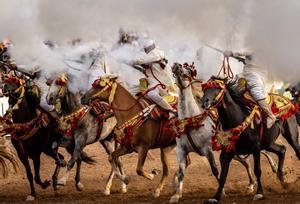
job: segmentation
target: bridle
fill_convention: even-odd
[[[60,86],[60,87],[58,91],[55,96],[55,102],[54,106],[57,113],[61,113],[62,112],[61,107],[60,101],[61,103],[61,101],[65,96],[67,92],[67,88],[68,78],[63,74],[57,79],[53,81],[54,80],[49,80],[47,81],[47,85],[52,85],[50,84],[55,83],[56,86]]]
[[[182,84],[178,84],[178,85],[181,90],[183,90],[191,86],[192,84],[197,83],[202,83],[202,81],[195,78],[197,75],[197,70],[195,69],[194,62],[191,64],[186,63],[182,64],[176,63],[173,65],[173,72],[175,76],[176,74],[178,78],[179,77],[181,81],[187,81],[189,82],[188,85],[184,86]],[[175,70],[177,65],[179,68],[176,69],[182,69],[183,68],[187,70],[190,74],[186,74],[181,71],[181,70],[179,71]]]
[[[109,90],[108,104],[109,102],[110,106],[112,102],[113,102],[117,86],[117,83],[115,81],[108,77],[104,78],[103,78],[95,80],[92,85],[93,89],[102,88],[101,90],[100,90],[96,93],[90,97],[91,102],[92,101],[99,98],[100,95],[106,91]]]
[[[225,85],[224,81],[220,80],[212,79],[207,82],[202,84],[202,89],[204,92],[208,89],[212,88],[216,89],[220,89],[220,91],[217,96],[216,96],[214,101],[215,101],[213,106],[211,107],[217,107],[223,99],[225,94],[226,89],[226,85]]]
[[[11,92],[4,93],[4,95],[8,95],[8,96],[13,98],[14,99],[18,101],[11,107],[7,110],[7,113],[12,113],[12,111],[17,110],[19,109],[19,105],[22,103],[23,99],[25,96],[25,80],[11,75],[7,75],[4,81],[4,83],[18,86],[20,86]],[[15,95],[18,95],[16,98]]]
[[[122,109],[115,107],[112,106],[112,103],[114,100],[115,95],[116,91],[118,85],[116,81],[116,78],[105,77],[105,78],[96,79],[92,85],[93,89],[101,88],[103,88],[89,98],[91,102],[97,99],[99,99],[99,96],[103,93],[108,90],[109,92],[108,102],[111,109],[113,110],[124,111],[128,111],[138,104],[138,98],[135,103],[128,108],[124,109]]]

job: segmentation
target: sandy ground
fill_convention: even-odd
[[[110,170],[110,166],[107,160],[107,156],[102,147],[97,143],[89,146],[85,149],[89,154],[94,156],[97,161],[95,165],[82,164],[81,180],[84,185],[84,190],[80,192],[76,190],[74,180],[75,169],[73,170],[67,185],[56,192],[50,187],[44,191],[36,184],[37,196],[38,194],[36,203],[137,203],[167,203],[173,192],[173,188],[171,184],[171,177],[169,178],[166,186],[160,198],[157,199],[153,198],[152,193],[159,181],[160,174],[152,182],[135,174],[135,170],[137,159],[136,153],[122,157],[122,161],[127,174],[130,176],[130,183],[128,187],[128,193],[124,194],[119,193],[120,189],[120,181],[115,178],[111,196],[104,196],[102,192],[104,188],[105,182]],[[263,173],[262,178],[266,199],[256,203],[300,203],[300,162],[296,158],[289,146],[286,156],[285,170],[287,171],[286,179],[289,184],[287,190],[283,190],[275,175],[272,171],[265,158],[262,158]],[[202,203],[203,200],[213,196],[217,187],[217,184],[205,159],[191,153],[192,163],[187,170],[184,185],[184,191],[181,203]],[[246,194],[246,189],[248,182],[245,169],[238,163],[235,160],[231,165],[229,174],[225,188],[227,193],[227,197],[222,199],[223,203],[252,203],[252,195]],[[9,179],[0,179],[0,203],[19,203],[24,202],[29,191],[29,185],[22,165],[20,172],[16,174],[11,173]],[[50,179],[54,169],[54,161],[44,155],[42,156],[41,173],[43,179]],[[152,153],[155,158],[146,160],[145,170],[150,171],[154,168],[161,169],[159,151],[153,149]],[[175,155],[175,151],[173,151],[171,156],[171,176],[177,168],[177,163]],[[217,161],[220,153],[215,153]]]

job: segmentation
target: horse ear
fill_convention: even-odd
[[[46,79],[46,85],[49,86],[52,84],[53,80],[49,78],[50,79]]]

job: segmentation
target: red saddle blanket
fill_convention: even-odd
[[[273,93],[269,93],[266,99],[273,113],[278,119],[285,120],[292,116],[294,114],[298,111],[298,105],[294,104],[287,98],[281,95]],[[244,103],[252,109],[257,103],[253,98],[249,92],[248,91],[243,95],[243,99]],[[260,114],[260,118],[261,116],[263,114]]]

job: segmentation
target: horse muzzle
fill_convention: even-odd
[[[211,101],[210,103],[209,99],[205,99],[202,104],[202,108],[207,110],[208,109],[212,108],[211,107]]]
[[[91,99],[87,97],[84,95],[81,99],[81,104],[84,105],[89,105],[91,100]]]

